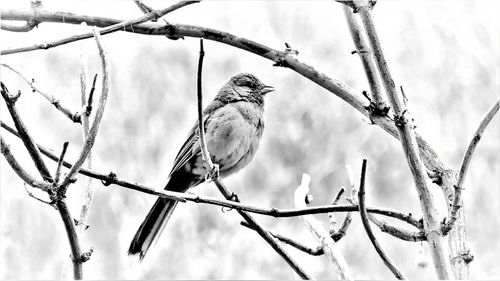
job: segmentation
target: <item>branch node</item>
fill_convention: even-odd
[[[282,67],[289,67],[289,65],[286,61],[287,58],[292,58],[298,55],[299,53],[299,51],[292,48],[289,43],[285,43],[285,47],[286,47],[284,51],[278,55],[278,56],[275,60],[275,64],[274,62],[273,66]]]
[[[101,182],[104,186],[108,186],[112,184],[116,181],[117,177],[117,174],[113,172],[110,172],[106,179],[105,180],[101,180]]]
[[[304,200],[306,204],[310,204],[313,200],[314,198],[312,194],[306,194],[305,198],[304,199]]]
[[[86,230],[91,226],[87,224],[80,220],[74,219],[75,226],[82,225],[84,226],[84,230]]]
[[[405,115],[407,113],[407,109],[405,109],[399,114],[394,114],[394,122],[396,126],[401,128],[405,126],[407,123],[407,121]]]

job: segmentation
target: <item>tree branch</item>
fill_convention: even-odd
[[[13,120],[20,137],[23,142],[37,169],[44,180],[45,181],[52,182],[52,177],[50,173],[42,159],[39,151],[27,129],[18,112],[15,105],[15,102],[17,98],[13,99],[10,95],[8,90],[2,81],[1,86],[1,93],[6,103],[8,109]]]
[[[471,159],[476,147],[480,140],[486,128],[495,115],[499,109],[499,101],[497,101],[484,117],[481,122],[474,135],[468,147],[463,160],[460,170],[457,182],[455,186],[455,192],[451,210],[450,213],[450,217],[448,222],[444,224],[442,229],[443,235],[446,235],[453,227],[457,219],[457,215],[462,203],[462,195],[463,185],[468,169]]]
[[[192,4],[200,2],[198,1],[181,1],[167,8],[160,11],[153,11],[135,19],[118,23],[98,31],[102,35],[110,33],[120,30],[128,26],[148,21],[162,16],[183,7]],[[91,31],[90,33],[86,33],[69,37],[64,39],[59,40],[48,43],[34,45],[32,46],[6,50],[1,52],[1,55],[6,55],[11,54],[31,51],[43,49],[47,49],[83,39],[90,38],[94,35]],[[60,20],[65,21],[64,16]]]
[[[423,229],[416,231],[410,231],[403,228],[396,227],[390,224],[383,220],[378,218],[370,213],[368,215],[369,220],[373,222],[381,231],[399,239],[410,242],[415,242],[426,241],[426,234]]]
[[[60,100],[51,95],[51,94],[43,92],[36,87],[35,87],[34,83],[35,80],[33,79],[30,81],[23,75],[18,71],[7,64],[1,63],[0,65],[10,70],[15,73],[30,86],[33,92],[36,92],[43,96],[46,100],[50,102],[54,107],[62,113],[73,122],[76,123],[81,123],[81,119],[79,114],[75,112],[76,113],[74,113],[60,102]]]
[[[82,166],[90,152],[94,144],[98,131],[104,111],[107,99],[110,83],[109,62],[108,64],[107,58],[101,44],[100,39],[100,35],[94,27],[93,31],[101,59],[101,63],[103,75],[102,90],[99,100],[99,104],[91,128],[89,129],[89,133],[85,141],[84,146],[77,160],[65,177],[60,185],[59,191],[64,194],[66,190],[70,183],[72,183],[74,177]]]
[[[361,217],[362,223],[369,238],[372,244],[384,263],[396,277],[397,279],[402,280],[406,280],[407,278],[395,265],[393,261],[389,258],[380,245],[374,235],[369,224],[368,213],[365,206],[365,182],[366,168],[367,160],[363,159],[359,191],[358,192],[358,198],[360,211],[359,212]]]
[[[292,239],[279,234],[274,233],[270,231],[269,232],[269,233],[282,242],[287,244],[297,249],[310,255],[317,256],[324,254],[324,252],[321,246],[315,249],[313,249],[298,242]],[[248,222],[244,221],[243,220],[240,224],[250,229],[255,230]]]
[[[414,179],[419,197],[424,219],[424,227],[427,232],[427,239],[437,275],[439,279],[449,279],[453,278],[451,270],[451,266],[448,257],[448,249],[442,240],[439,220],[433,197],[429,190],[426,182],[427,178],[424,164],[420,155],[415,133],[413,129],[413,124],[405,105],[397,91],[386,61],[373,21],[370,9],[363,8],[359,11],[374,54],[381,77],[395,115],[394,120],[404,152]]]
[[[29,185],[40,189],[45,191],[50,188],[50,185],[42,181],[38,180],[32,176],[27,172],[24,169],[15,158],[11,152],[9,146],[5,142],[2,136],[0,134],[1,151],[8,163],[11,167],[21,179]]]
[[[371,114],[384,116],[389,112],[389,108],[377,75],[377,71],[374,64],[371,50],[366,42],[362,32],[362,28],[359,23],[356,17],[349,6],[343,5],[344,12],[348,25],[350,33],[356,49],[356,52],[359,56],[370,87],[372,100],[371,99],[370,108]]]
[[[58,184],[60,176],[62,164],[64,161],[64,159],[69,143],[68,141],[64,142],[62,150],[58,161],[56,170],[54,178],[54,184]]]
[[[353,277],[347,264],[342,254],[334,242],[326,231],[324,231],[318,221],[311,215],[310,215],[300,217],[308,229],[314,237],[321,245],[323,251],[332,263],[334,270],[337,275],[337,278],[344,280],[353,280]],[[306,207],[306,199],[309,192],[309,187],[310,179],[309,175],[303,173],[301,185],[296,189],[294,197],[295,206],[298,208],[302,208]]]
[[[82,254],[77,234],[75,228],[74,224],[73,219],[67,207],[65,200],[61,198],[56,201],[56,207],[64,224],[70,245],[71,251],[71,259],[73,263],[73,274],[75,280],[81,280],[83,277],[82,263],[85,261],[82,258]]]
[[[93,96],[97,79],[97,74],[95,74],[92,82],[92,86],[89,94],[87,96],[87,58],[85,45],[82,41],[80,45],[80,62],[79,64],[81,97],[82,115],[82,137],[84,142],[89,137],[90,123],[89,117],[92,111]],[[79,218],[77,226],[77,230],[81,235],[88,227],[88,218],[90,211],[90,207],[93,199],[94,189],[92,178],[86,177],[82,185],[83,189],[82,194],[82,204]],[[90,151],[87,157],[85,168],[92,169],[92,151]]]

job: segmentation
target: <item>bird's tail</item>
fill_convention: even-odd
[[[137,231],[130,245],[128,252],[129,255],[135,255],[139,254],[139,259],[142,260],[146,254],[148,250],[157,240],[165,226],[177,204],[177,201],[164,198],[158,198],[158,199],[147,215],[145,219]]]

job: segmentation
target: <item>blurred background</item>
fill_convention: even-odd
[[[341,186],[349,186],[345,165],[349,165],[358,179],[362,158],[368,158],[367,204],[421,216],[417,194],[400,144],[378,127],[369,125],[363,116],[337,97],[289,69],[273,67],[271,61],[229,46],[205,40],[204,103],[208,103],[231,76],[241,72],[250,72],[276,88],[266,99],[266,129],[257,155],[249,167],[224,181],[244,203],[263,207],[292,208],[294,192],[304,172],[310,174],[313,205],[328,204]],[[458,169],[467,146],[482,118],[498,98],[500,87],[500,1],[382,1],[378,2],[374,14],[378,32],[397,85],[403,85],[417,129],[450,168]],[[235,211],[224,212],[218,207],[192,203],[180,204],[157,244],[142,263],[126,255],[130,241],[156,197],[115,186],[105,187],[95,180],[96,190],[89,219],[90,227],[81,239],[82,249],[95,248],[91,259],[84,264],[84,277],[91,279],[295,279],[291,269],[257,234],[239,225],[241,219]],[[107,107],[93,153],[93,168],[103,173],[114,172],[123,178],[157,188],[163,188],[175,156],[196,118],[196,73],[199,40],[192,38],[174,41],[163,37],[118,32],[102,37],[111,65],[112,85]],[[166,16],[168,21],[214,28],[253,40],[282,51],[286,42],[299,51],[298,59],[360,91],[369,89],[358,56],[349,54],[354,48],[340,4],[332,1],[208,1],[183,8]],[[59,279],[70,249],[57,211],[27,196],[24,186],[2,157],[0,199],[0,278],[5,279]],[[499,119],[497,115],[484,134],[473,158],[465,183],[464,200],[467,212],[468,242],[475,261],[470,264],[471,279],[496,279],[500,277],[499,254]],[[80,110],[79,67],[80,46],[78,42],[51,49],[4,56],[0,60],[21,71],[28,79],[34,78],[39,89],[51,93],[73,110]],[[74,161],[82,145],[81,130],[7,69],[1,68],[1,78],[13,94],[22,91],[18,106],[24,120],[37,142],[51,148],[58,155],[64,141],[70,141],[67,160]],[[351,228],[338,244],[356,279],[386,279],[393,278],[372,247],[355,212]],[[435,275],[428,251],[419,243],[403,242],[377,230],[375,234],[387,252],[411,279],[434,279]],[[46,9],[122,19],[136,18],[142,14],[132,1],[42,1]],[[28,33],[0,32],[1,49],[47,42],[83,32],[83,26],[43,23]],[[277,219],[255,215],[256,219],[270,230],[291,237],[315,248],[318,244],[298,218]],[[317,279],[334,279],[336,275],[325,256],[313,257],[288,247],[291,255]],[[28,155],[17,139],[2,130],[2,134],[24,167],[37,174]],[[67,199],[70,210],[75,217],[80,213],[83,177],[69,189]],[[99,57],[93,40],[85,40],[90,76],[100,72]],[[29,1],[1,0],[2,9],[29,9]],[[220,196],[213,184],[204,184],[192,190],[201,195]],[[4,104],[0,102],[1,120],[13,124]],[[443,198],[438,186],[432,185],[436,200],[443,206]],[[154,8],[163,8],[174,2],[148,1]],[[328,230],[327,214],[316,216]]]

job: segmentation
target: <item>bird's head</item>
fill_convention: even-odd
[[[264,101],[264,95],[270,92],[275,90],[272,86],[268,86],[261,82],[258,78],[251,74],[247,73],[242,73],[232,77],[232,78],[228,81],[219,94],[219,99],[229,101],[241,100],[253,102],[263,107]]]

